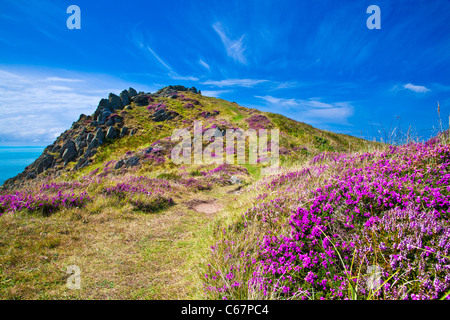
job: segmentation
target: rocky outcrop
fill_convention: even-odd
[[[38,159],[36,163],[36,173],[39,174],[48,169],[52,167],[54,163],[54,158],[52,155],[48,154],[42,154]]]
[[[194,87],[189,88],[179,85],[170,85],[168,86],[163,88],[157,91],[154,95],[158,97],[169,97],[174,99],[177,98],[177,92],[191,92],[197,94],[201,94],[201,91],[198,90]]]
[[[150,95],[145,94],[142,93],[132,98],[132,101],[138,106],[145,106],[150,105],[148,104],[154,100],[149,96]]]
[[[71,139],[64,144],[59,153],[63,160],[66,164],[76,159],[77,155],[77,151],[76,144]]]
[[[177,112],[173,111],[169,111],[165,109],[159,109],[151,116],[152,121],[158,122],[165,121],[173,119],[179,115]]]
[[[114,169],[127,168],[137,166],[140,164],[140,158],[135,156],[133,156],[127,159],[123,159],[118,161],[115,166]]]
[[[198,93],[197,89],[180,86],[170,86],[160,90],[158,94],[139,92],[132,88],[122,91],[119,96],[111,92],[107,99],[101,99],[94,113],[90,115],[83,114],[71,125],[70,129],[64,132],[51,144],[47,146],[41,156],[16,177],[9,179],[4,183],[4,187],[12,187],[25,181],[39,177],[42,173],[47,172],[45,176],[60,175],[62,171],[70,168],[69,163],[75,163],[73,169],[77,170],[91,165],[99,147],[106,143],[110,143],[117,139],[135,135],[139,128],[131,128],[125,125],[128,112],[139,106],[147,106],[158,97],[171,95],[172,99],[194,100],[185,97],[177,91],[186,91]],[[180,116],[177,112],[163,108],[154,112],[150,117],[151,121],[159,122],[173,119]],[[116,167],[132,167],[140,165],[140,158],[132,156],[116,164]]]
[[[108,140],[112,140],[118,138],[120,134],[118,130],[114,127],[109,127],[109,128],[106,135],[106,139]]]
[[[137,91],[134,89],[130,87],[128,90],[128,91],[130,98],[135,96],[138,95]]]
[[[118,96],[112,93],[110,93],[108,99],[110,104],[113,109],[114,110],[121,109],[123,108],[123,104],[122,99]]]
[[[130,104],[131,100],[130,102],[131,97],[129,92],[127,90],[123,90],[120,94],[120,98],[122,101],[122,103],[124,107]]]

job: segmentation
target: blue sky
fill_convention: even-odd
[[[319,0],[289,1],[138,1],[134,0],[122,1],[28,1],[0,0],[0,145],[47,145],[76,120],[80,113],[93,114],[100,99],[112,92],[117,94],[131,86],[140,91],[154,91],[171,83],[197,87],[203,94],[237,102],[244,106],[279,113],[322,129],[368,138],[379,138],[396,128],[405,132],[410,125],[414,135],[424,138],[436,133],[439,122],[436,105],[439,100],[443,126],[448,127],[450,104],[450,0],[418,1],[324,1]],[[81,10],[81,30],[69,30],[65,23],[70,15],[66,11],[69,5],[78,5]],[[366,22],[370,15],[365,11],[372,4],[381,8],[381,29],[367,29]]]

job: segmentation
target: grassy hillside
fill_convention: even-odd
[[[324,153],[311,159],[308,164],[297,168],[288,168],[284,173],[258,181],[229,209],[229,213],[217,226],[214,234],[217,241],[212,248],[212,252],[203,269],[203,279],[208,298],[215,299],[378,299],[410,300],[450,299],[450,206],[450,148],[448,134],[424,143],[414,143],[377,151],[339,154],[335,153]]]
[[[264,273],[258,279],[263,284],[262,291],[246,291],[257,265],[264,266],[266,252],[260,250],[260,243],[268,233],[289,237],[289,217],[302,204],[313,200],[314,190],[331,177],[336,184],[340,174],[351,168],[363,168],[368,160],[355,163],[359,153],[379,155],[387,146],[321,130],[276,114],[245,108],[232,102],[203,96],[195,90],[178,87],[166,87],[153,94],[128,91],[119,97],[110,94],[109,101],[101,101],[95,113],[90,116],[83,115],[51,145],[46,148],[42,156],[21,174],[5,183],[0,193],[0,296],[8,299],[91,298],[141,299],[234,298],[266,297],[264,291],[271,297],[291,298],[265,286]],[[232,129],[279,129],[281,165],[286,174],[264,179],[260,174],[261,163],[237,165],[222,164],[174,165],[169,154],[175,143],[169,139],[175,129],[186,128],[191,131],[194,120],[202,120],[203,128]],[[66,285],[69,276],[67,267],[77,265],[81,271],[82,290],[70,290]],[[309,171],[289,171],[309,165],[310,161],[321,162]],[[223,277],[212,273],[220,271],[221,275],[233,272],[233,276]],[[239,271],[235,273],[236,261],[240,261]],[[335,269],[336,275],[342,277],[342,270]],[[257,260],[248,266],[250,256]],[[216,243],[215,248],[210,256],[210,246]],[[278,281],[277,274],[267,280]],[[341,162],[347,158],[354,162]],[[258,208],[265,208],[261,214]]]

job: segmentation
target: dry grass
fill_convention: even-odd
[[[133,211],[131,207],[115,207],[113,202],[104,199],[90,204],[87,208],[66,210],[50,217],[43,217],[24,214],[4,214],[0,220],[0,296],[4,299],[189,299],[202,298],[201,284],[197,279],[196,268],[201,256],[205,255],[211,243],[211,230],[210,223],[214,216],[195,212],[183,204],[189,199],[179,199],[177,205],[156,214],[149,214]],[[66,272],[69,265],[77,265],[81,270],[81,290],[69,290],[66,285],[69,276]],[[229,188],[213,192],[207,197],[230,196],[225,193]]]

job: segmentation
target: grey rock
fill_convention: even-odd
[[[120,132],[120,137],[123,137],[127,135],[129,131],[127,127],[123,127]]]
[[[80,158],[74,168],[76,170],[83,168],[87,166],[91,163],[91,161],[85,157],[81,157],[83,158]]]
[[[104,143],[105,141],[105,134],[103,130],[101,129],[103,128],[98,128],[98,129],[94,138],[94,139],[98,141],[98,145],[100,145]]]
[[[105,111],[102,111],[98,117],[98,120],[99,124],[104,124],[109,120],[107,119],[111,116],[112,112],[108,110],[103,110]]]
[[[138,157],[134,156],[132,157],[131,157],[124,162],[126,163],[124,163],[126,167],[131,167],[139,165],[139,163],[140,159]]]
[[[131,87],[128,89],[129,96],[132,97],[136,96],[138,94],[136,90]]]
[[[62,155],[63,160],[65,163],[66,164],[76,159],[78,154],[77,151],[75,143],[71,140],[67,142],[66,143],[61,150],[63,152]]]
[[[237,177],[233,175],[233,176],[230,177],[229,182],[232,184],[239,184],[243,182]]]
[[[112,93],[110,93],[108,99],[112,108],[115,109],[122,109],[123,107],[123,103],[119,96],[116,95]]]
[[[85,132],[82,132],[75,140],[75,144],[77,149],[85,148],[87,145],[87,143],[86,139],[87,135]]]
[[[118,138],[120,133],[119,132],[116,128],[112,127],[109,127],[109,128],[106,135],[106,139],[111,140],[116,139],[114,138]]]
[[[43,154],[38,161],[36,166],[36,170],[37,174],[39,174],[48,169],[51,168],[54,162],[54,157],[51,155],[47,154]]]
[[[124,90],[120,93],[120,97],[122,101],[123,106],[126,106],[130,104],[130,99],[131,97],[128,91],[127,90]]]
[[[133,102],[138,106],[148,106],[149,104],[149,97],[147,95],[143,94],[136,95],[138,96],[133,97]]]
[[[27,174],[26,178],[27,180],[31,180],[36,178],[36,174],[33,172],[31,172]]]
[[[54,153],[59,152],[61,148],[61,146],[57,145],[55,146],[54,147],[51,152]]]
[[[129,106],[125,107],[125,110],[133,110],[133,107],[131,105],[127,105]]]
[[[44,152],[51,152],[54,147],[54,145],[52,144],[48,145],[44,150]]]
[[[101,109],[105,110],[110,109],[112,112],[112,107],[110,101],[108,99],[104,99],[104,98],[100,100],[98,108]]]
[[[88,133],[86,137],[86,142],[89,144],[94,138],[94,134],[92,133]]]
[[[114,119],[115,118],[111,118],[107,120],[105,124],[105,126],[110,127],[114,125],[115,124]]]
[[[124,160],[119,160],[116,164],[114,168],[115,170],[116,168],[116,170],[121,168],[124,164]]]
[[[59,151],[60,155],[60,156],[64,156],[63,155],[66,150],[66,149],[70,148],[71,149],[76,149],[76,147],[75,143],[71,140],[70,140],[66,142],[65,142]]]
[[[152,115],[152,121],[158,122],[170,120],[174,118],[179,115],[177,112],[172,111],[168,111],[164,109],[161,109],[157,111]]]

